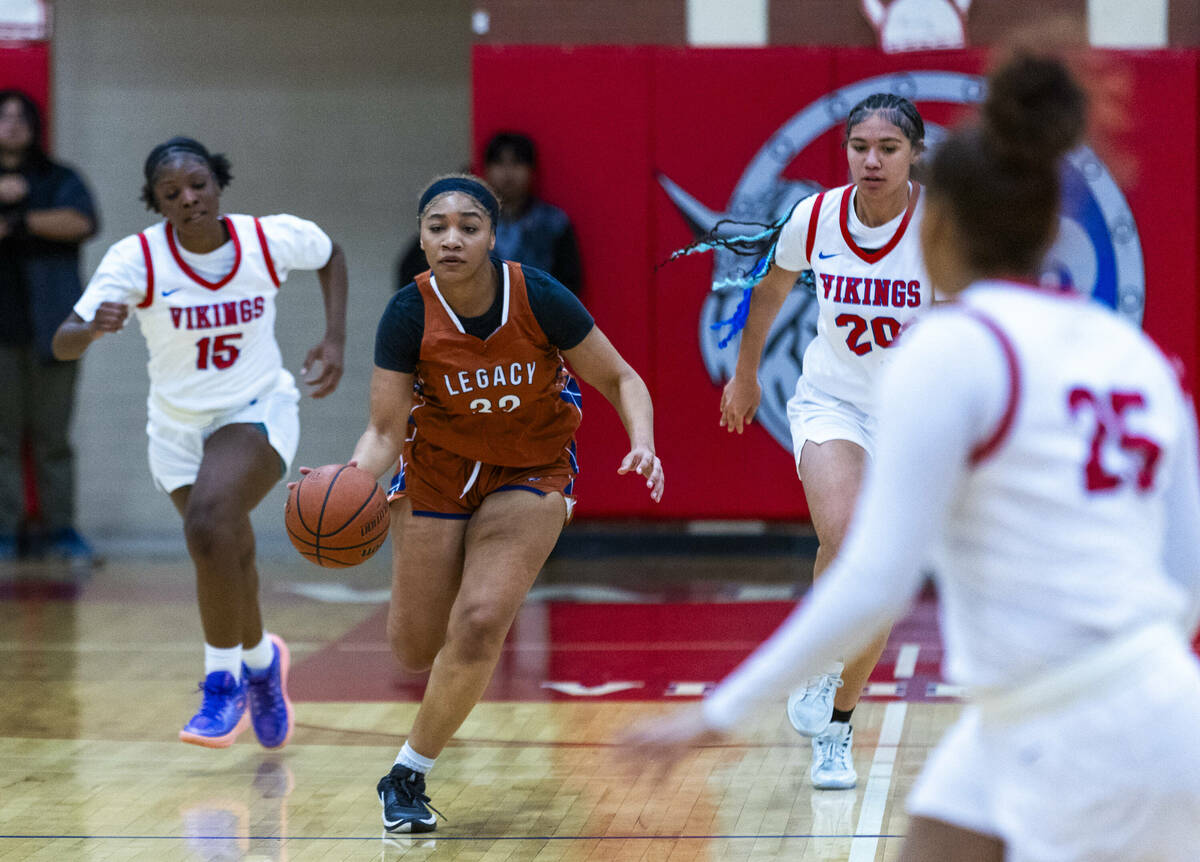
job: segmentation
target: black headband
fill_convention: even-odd
[[[153,179],[153,175],[159,166],[169,158],[178,154],[188,154],[196,157],[210,166],[210,153],[201,143],[189,138],[177,137],[155,147],[147,157],[144,167],[144,175],[148,183]]]
[[[422,214],[430,201],[439,195],[449,192],[461,192],[475,199],[488,213],[494,226],[499,222],[499,204],[495,196],[482,184],[476,180],[460,177],[446,177],[435,182],[423,193],[419,201],[418,210],[418,217]]]

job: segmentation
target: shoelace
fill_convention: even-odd
[[[805,692],[803,700],[813,700],[822,694],[826,684],[832,685],[834,689],[841,688],[844,684],[844,680],[839,677],[834,677],[831,675],[822,675],[811,679],[805,684]]]
[[[223,689],[211,688],[207,685],[207,680],[203,680],[198,685],[198,690],[204,694],[201,705],[200,714],[208,718],[217,719],[226,704],[220,698],[232,695]]]
[[[248,698],[255,702],[256,707],[261,706],[268,706],[282,699],[282,689],[280,676],[276,674],[268,674],[264,680],[255,680],[249,675],[246,680],[246,689]]]
[[[448,823],[448,818],[432,805],[430,797],[422,791],[417,791],[415,782],[397,779],[389,775],[389,781],[400,802],[407,807],[413,807],[418,800],[439,816],[443,820]]]
[[[816,738],[821,760],[835,760],[844,761],[849,749],[849,737],[841,737],[824,736]]]

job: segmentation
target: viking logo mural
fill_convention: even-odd
[[[788,119],[763,145],[743,171],[723,213],[708,208],[664,175],[658,180],[697,237],[716,229],[728,237],[761,231],[761,223],[782,219],[800,199],[823,188],[818,182],[786,179],[783,173],[796,156],[827,131],[842,124],[851,106],[874,92],[893,92],[916,102],[968,104],[982,100],[983,79],[977,76],[944,71],[918,71],[867,78],[827,94]],[[1043,266],[1045,280],[1087,293],[1139,324],[1144,302],[1145,280],[1141,245],[1130,208],[1106,167],[1088,147],[1081,147],[1067,156],[1063,169],[1064,206],[1057,239]],[[764,393],[756,417],[780,444],[790,451],[790,434],[785,408],[801,370],[804,350],[816,332],[817,298],[800,280],[788,297],[768,337],[759,374]],[[713,289],[701,309],[700,340],[704,364],[713,382],[719,385],[731,377],[736,360],[736,343],[721,350],[711,324],[731,317],[741,298],[741,290]],[[712,282],[715,286],[744,277],[755,260],[724,249],[715,250]],[[926,122],[926,145],[933,150],[945,133],[939,126]]]

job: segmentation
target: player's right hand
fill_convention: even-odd
[[[720,405],[721,413],[720,426],[725,428],[730,432],[743,433],[744,428],[752,422],[761,398],[761,388],[756,378],[745,379],[736,374],[727,382],[723,390]]]
[[[93,338],[97,338],[106,333],[112,333],[120,331],[124,326],[129,314],[129,309],[126,304],[109,301],[105,301],[100,303],[89,326]]]

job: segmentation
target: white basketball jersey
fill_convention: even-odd
[[[199,421],[211,414],[242,406],[277,387],[286,372],[274,333],[275,301],[280,281],[259,219],[245,215],[226,215],[224,219],[236,252],[232,270],[218,281],[210,281],[194,271],[180,255],[176,239],[165,220],[138,235],[147,269],[146,297],[134,308],[149,351],[150,403],[180,422]]]
[[[990,282],[970,287],[948,314],[965,314],[977,319],[1001,345],[1009,371],[1008,402],[1000,422],[971,455],[972,467],[946,521],[938,566],[950,677],[984,686],[1012,684],[1062,660],[1081,654],[1112,636],[1166,618],[1178,618],[1186,603],[1180,587],[1168,578],[1162,565],[1165,516],[1161,477],[1169,474],[1188,424],[1186,403],[1174,369],[1145,335],[1107,309],[1083,297],[1005,282]],[[966,356],[946,356],[947,363],[972,361]]]
[[[825,392],[873,415],[875,381],[888,360],[889,351],[903,326],[930,306],[933,292],[925,270],[919,242],[919,222],[924,209],[922,190],[914,181],[908,207],[893,237],[881,248],[869,251],[859,247],[850,234],[848,220],[853,184],[825,191],[816,197],[806,235],[807,258],[814,273],[818,304],[817,334],[804,352],[802,371],[804,378]]]

